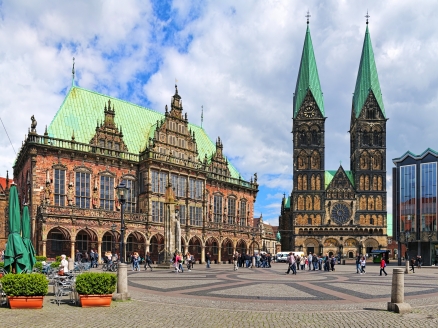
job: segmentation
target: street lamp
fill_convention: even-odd
[[[124,206],[126,202],[126,196],[129,189],[126,185],[123,181],[115,188],[117,192],[117,196],[121,205],[121,239],[120,243],[121,253],[121,263],[125,263],[125,256],[124,233],[125,229],[124,218]]]

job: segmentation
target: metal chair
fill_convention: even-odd
[[[65,275],[67,276],[59,276],[54,279],[55,280],[54,291],[55,297],[55,301],[58,305],[59,306],[62,301],[63,301],[65,296],[69,296],[70,300],[69,301],[74,304],[76,304],[77,299],[76,295],[75,286],[75,276],[69,275]]]

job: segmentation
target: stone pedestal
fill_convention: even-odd
[[[256,266],[256,260],[254,255],[252,258],[252,267],[255,268]]]
[[[411,312],[411,308],[409,304],[404,302],[404,269],[398,268],[393,269],[392,285],[391,296],[391,302],[387,302],[387,310],[402,314]]]
[[[130,300],[130,296],[128,292],[127,265],[126,263],[121,263],[118,265],[117,276],[117,292],[113,294],[112,299],[115,300]]]
[[[408,274],[409,274],[409,262],[406,258],[405,263],[405,272],[403,273]]]
[[[68,261],[68,269],[69,271],[73,271],[74,269],[74,260],[71,258],[69,258]]]

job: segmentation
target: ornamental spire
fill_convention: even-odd
[[[320,82],[314,52],[309,26],[308,24],[307,27],[299,71],[296,84],[293,103],[293,117],[295,118],[309,90],[310,90],[322,115],[324,116],[324,105]],[[306,16],[308,21],[310,16],[309,11]]]
[[[371,91],[372,91],[377,102],[384,117],[386,117],[384,107],[382,95],[373,50],[368,25],[368,18],[370,17],[367,12],[366,18],[367,19],[365,36],[362,51],[353,98],[353,111],[355,118],[359,117],[363,107]]]

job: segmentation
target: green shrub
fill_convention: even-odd
[[[56,256],[56,259],[55,257],[56,262],[61,262],[62,258],[61,260],[61,256]]]
[[[8,274],[4,276],[1,280],[2,286],[4,291],[6,295],[11,296],[43,296],[47,294],[48,290],[48,281],[45,275],[41,274],[37,274]]]
[[[4,268],[4,262],[0,262],[0,268]]]
[[[46,261],[47,259],[47,257],[45,256],[36,256],[36,261],[43,262],[41,261]]]
[[[38,271],[42,271],[43,267],[42,262],[37,261],[34,266],[34,268],[40,270]]]
[[[91,272],[81,274],[76,277],[76,289],[79,294],[86,295],[98,295],[111,294],[115,291],[116,287],[117,277],[115,274],[107,273],[95,273]]]
[[[57,262],[52,262],[50,265],[51,268],[60,268],[58,267],[62,264],[61,263],[60,261],[55,261]]]

